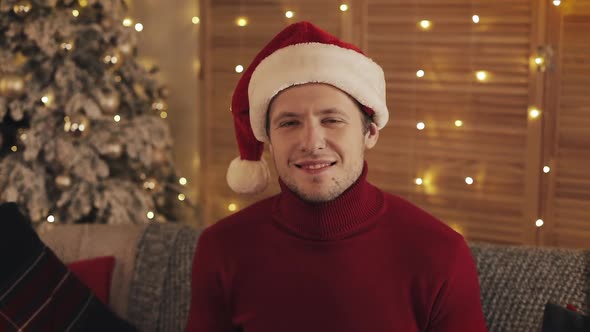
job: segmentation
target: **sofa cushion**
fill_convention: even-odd
[[[584,311],[588,312],[590,293],[587,288],[590,283],[590,251],[584,250],[572,250],[552,248],[542,248],[519,246],[493,245],[477,243],[471,243],[470,247],[477,266],[480,284],[483,310],[489,332],[518,331],[541,331],[544,310],[546,302],[561,303],[571,303]]]
[[[68,268],[73,272],[75,276],[91,290],[103,304],[108,305],[109,303],[109,293],[111,285],[111,279],[115,263],[115,258],[112,256],[103,256],[74,262],[68,264]]]
[[[71,272],[39,238],[26,219],[18,210],[16,204],[9,203],[0,205],[1,230],[0,235],[0,262],[4,262],[0,274],[0,331],[100,331],[138,331],[135,327],[116,316]]]

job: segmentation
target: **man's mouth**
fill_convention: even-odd
[[[319,162],[315,161],[317,162],[309,162],[295,163],[294,165],[299,168],[301,169],[308,170],[318,170],[330,167],[336,164],[336,162],[327,162],[321,161],[323,162]]]

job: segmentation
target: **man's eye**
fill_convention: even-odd
[[[324,123],[333,124],[343,122],[339,119],[335,118],[328,118],[323,120]]]
[[[280,123],[279,122],[279,127],[291,127],[297,125],[298,122],[296,121],[285,121]]]

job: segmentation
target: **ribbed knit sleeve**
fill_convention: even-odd
[[[186,332],[230,332],[235,331],[231,322],[231,316],[229,306],[223,289],[222,272],[222,253],[219,248],[218,243],[209,230],[205,230],[199,239],[193,262],[192,277],[192,298]]]
[[[483,314],[481,307],[480,291],[476,266],[473,258],[467,245],[464,240],[460,240],[457,245],[449,265],[445,282],[439,291],[433,308],[432,315],[427,332],[454,332],[458,331],[481,332],[487,331]]]

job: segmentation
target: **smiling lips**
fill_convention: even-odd
[[[294,163],[294,165],[298,168],[310,173],[318,173],[329,168],[330,167],[336,164],[336,162],[324,161],[307,161],[309,162]]]

